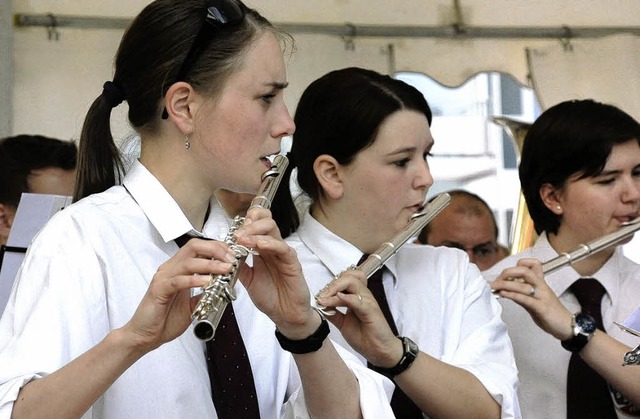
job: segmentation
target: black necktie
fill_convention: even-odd
[[[206,342],[207,354],[207,365],[211,385],[213,402],[219,419],[229,419],[238,418],[259,419],[260,415],[252,370],[245,346],[236,320],[232,304],[228,304],[222,316],[213,339]],[[191,237],[184,235],[175,240],[179,247],[183,246]]]
[[[608,387],[606,381],[585,362],[581,358],[578,353],[572,353],[568,369],[567,390],[567,419],[586,419],[591,418],[598,419],[617,418]],[[581,278],[571,286],[571,290],[579,301],[582,313],[591,315],[595,319],[598,330],[604,331],[601,310],[601,302],[605,292],[604,288],[595,278]]]
[[[372,275],[368,280],[367,285],[378,303],[390,327],[395,335],[398,336],[398,331],[395,322],[391,313],[389,307],[382,281],[383,272],[387,269],[383,266]],[[394,413],[397,418],[408,419],[412,418],[423,419],[421,411],[413,401],[396,385],[391,402],[391,406]],[[369,256],[364,254],[359,263],[361,263]],[[368,367],[371,368],[372,364],[368,362]]]

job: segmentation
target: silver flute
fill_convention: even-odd
[[[212,274],[210,282],[203,288],[202,296],[192,314],[192,318],[194,322],[194,335],[201,340],[207,341],[212,339],[226,307],[229,303],[237,298],[234,287],[237,281],[238,271],[246,259],[249,253],[254,253],[253,249],[237,244],[235,236],[235,232],[243,226],[246,217],[236,216],[224,240],[233,252],[236,258],[231,272],[227,274]],[[262,181],[259,191],[253,199],[249,208],[262,208],[269,209],[283,175],[288,165],[288,159],[284,156],[278,155],[273,160],[272,167],[262,175]]]
[[[640,230],[640,216],[631,221],[622,223],[618,230],[595,239],[585,244],[580,244],[577,248],[570,252],[565,252],[561,253],[556,257],[545,262],[542,265],[543,274],[546,275],[584,259],[589,256],[616,244],[633,235],[636,231]],[[511,281],[523,283],[525,282],[523,278],[510,278]],[[498,294],[500,290],[494,288],[493,292],[496,298],[501,298]]]
[[[543,273],[548,274],[566,266],[571,265],[591,255],[616,244],[633,235],[636,231],[640,230],[640,217],[631,221],[622,223],[618,230],[584,244],[579,245],[575,250],[567,253],[562,253],[557,257],[542,264]]]
[[[357,266],[353,265],[348,269],[360,269],[365,273],[366,279],[372,276],[377,270],[381,268],[388,259],[393,255],[412,237],[418,233],[438,214],[450,203],[451,198],[448,193],[441,193],[432,200],[419,211],[412,215],[407,226],[390,241],[382,244],[375,252],[371,254],[361,263]],[[317,309],[325,315],[334,315],[336,311],[318,305]]]

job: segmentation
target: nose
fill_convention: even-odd
[[[423,189],[427,190],[434,184],[434,180],[430,171],[428,163],[426,159],[421,162],[416,175],[414,182],[414,187],[417,189]]]
[[[281,139],[283,137],[292,135],[295,130],[295,124],[290,114],[286,105],[283,102],[277,114],[276,121],[273,126],[272,133],[273,138]]]
[[[467,254],[469,258],[470,263],[476,263],[475,258],[475,254],[473,250],[474,249],[465,249],[465,251]]]
[[[635,202],[640,200],[640,178],[632,176],[624,183],[622,198],[623,202]]]

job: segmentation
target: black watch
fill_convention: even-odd
[[[572,316],[572,321],[573,337],[569,339],[562,341],[561,344],[563,348],[571,352],[580,352],[588,342],[589,340],[594,334],[597,328],[595,319],[589,315],[581,313],[577,313]]]
[[[375,366],[372,367],[373,370],[389,378],[392,378],[408,369],[412,365],[419,353],[419,348],[417,344],[408,337],[399,337],[403,344],[403,354],[399,362],[394,367],[386,368]]]

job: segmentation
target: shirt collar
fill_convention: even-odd
[[[304,216],[304,219],[297,231],[299,237],[304,243],[319,259],[329,270],[335,277],[351,266],[356,265],[363,255],[362,252],[350,243],[332,232],[319,222],[307,211]],[[395,284],[396,272],[396,258],[392,256],[385,263],[385,265],[393,275]]]
[[[621,247],[617,247],[612,255],[598,271],[594,273],[591,277],[596,278],[603,286],[613,301],[616,301],[619,292],[617,279],[622,265],[621,264],[624,257]],[[555,291],[558,296],[566,292],[576,280],[582,277],[573,267],[569,265],[553,273],[547,275],[547,281],[550,287]],[[545,233],[542,233],[536,243],[536,252],[543,262],[547,261],[559,256],[558,252],[551,246]]]
[[[145,214],[149,221],[156,229],[166,243],[186,233],[195,237],[203,237],[203,234],[195,230],[175,200],[158,180],[143,164],[136,160],[123,180],[123,185]]]

